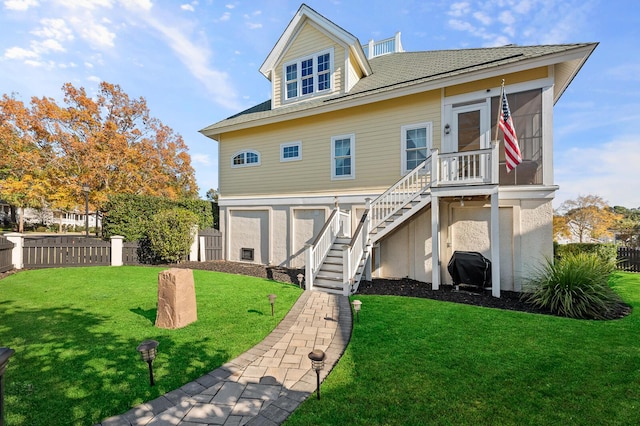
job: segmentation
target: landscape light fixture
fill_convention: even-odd
[[[274,294],[269,294],[267,297],[269,298],[270,306],[271,304],[271,308],[272,318],[274,315],[274,306],[275,300],[277,296]]]
[[[326,355],[323,351],[318,349],[315,349],[307,355],[311,361],[312,367],[316,372],[317,378],[317,399],[320,400],[320,372],[324,367]]]
[[[1,347],[0,350],[0,426],[4,426],[4,381],[3,377],[5,368],[10,358],[15,352],[14,350],[7,347]]]
[[[149,369],[150,382],[150,386],[154,386],[155,384],[153,372],[152,361],[156,358],[158,342],[154,340],[145,340],[139,345],[138,345],[137,349],[139,352],[143,361],[147,362]]]
[[[88,237],[89,235],[89,206],[88,204],[90,188],[88,184],[84,184],[82,187],[82,191],[85,195],[85,236]]]
[[[359,324],[359,313],[361,309],[362,302],[359,300],[354,300],[352,303],[354,310],[356,314],[357,321]]]
[[[300,272],[297,276],[298,281],[299,283],[299,287],[302,288],[302,282],[304,278],[304,275],[301,273]]]

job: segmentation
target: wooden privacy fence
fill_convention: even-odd
[[[5,272],[13,269],[12,255],[12,251],[15,245],[4,237],[0,235],[0,272]]]
[[[115,236],[109,241],[81,236],[26,236],[16,233],[9,233],[5,237],[0,235],[0,272],[21,268],[34,269],[56,267],[119,265],[137,265],[142,263],[140,257],[141,252],[139,242],[124,242],[123,237]],[[213,228],[200,231],[191,248],[189,260],[194,261],[200,261],[219,260],[223,258],[222,249],[223,245],[221,232]]]
[[[640,272],[640,249],[627,247],[618,247],[618,269],[630,272]]]
[[[204,257],[201,252],[201,261],[221,260],[223,259],[222,240],[222,232],[212,228],[200,230],[198,236],[200,240],[200,247],[204,247]]]
[[[56,237],[25,238],[23,245],[23,262],[24,268],[33,269],[56,267],[89,266],[104,266],[111,265],[111,243],[107,241],[79,236],[59,236]]]

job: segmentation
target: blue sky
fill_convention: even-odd
[[[13,93],[27,103],[32,96],[61,99],[61,87],[67,81],[94,94],[101,80],[117,84],[132,97],[144,96],[153,115],[182,135],[188,146],[202,197],[209,188],[217,188],[218,157],[216,143],[201,135],[197,130],[270,98],[270,83],[257,71],[300,5],[298,1],[280,0],[253,1],[211,0],[174,1],[166,0],[0,0],[0,93]],[[556,106],[554,119],[555,181],[560,187],[553,206],[579,195],[598,194],[612,205],[640,207],[640,88],[640,12],[635,0],[539,0],[431,1],[307,1],[308,5],[359,38],[362,43],[387,38],[401,31],[404,50],[413,51],[497,46],[512,43],[521,45],[587,42],[601,43]]]

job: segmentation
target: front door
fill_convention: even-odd
[[[489,108],[487,102],[468,104],[458,106],[454,105],[452,109],[452,132],[453,142],[457,152],[461,153],[489,148],[490,146],[490,137]],[[455,168],[458,179],[471,180],[485,176],[485,169],[487,166],[484,161],[480,161],[480,156],[476,155],[462,155],[457,158]]]

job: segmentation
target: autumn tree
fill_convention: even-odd
[[[623,217],[614,225],[614,226],[618,239],[625,245],[631,247],[640,247],[640,209],[636,208],[631,208],[631,209],[620,206],[614,206],[613,211]]]
[[[17,208],[19,212],[18,232],[24,232],[24,209],[29,207],[38,208],[44,207],[51,189],[48,174],[50,170],[46,160],[50,155],[49,148],[47,144],[34,129],[30,110],[20,101],[16,100],[13,96],[4,95],[0,101],[0,198]]]
[[[611,230],[617,222],[622,216],[614,212],[603,198],[597,195],[580,195],[576,199],[564,201],[559,209],[563,214],[571,234],[576,236],[580,242],[596,241],[600,238],[611,235]]]
[[[83,203],[82,185],[90,186],[90,208],[98,210],[112,194],[125,193],[163,196],[171,199],[197,198],[197,187],[188,149],[181,136],[152,116],[144,98],[132,99],[117,85],[102,82],[95,97],[88,96],[84,88],[77,88],[68,83],[63,86],[64,104],[60,105],[52,98],[32,98],[30,109],[5,94],[0,107],[2,122],[0,137],[11,156],[0,164],[9,182],[17,181],[22,184],[5,184],[0,190],[0,197],[12,203],[19,201],[26,206],[35,206],[38,199],[57,209],[68,210]],[[36,194],[23,192],[26,181],[35,188],[34,182],[43,183]]]

